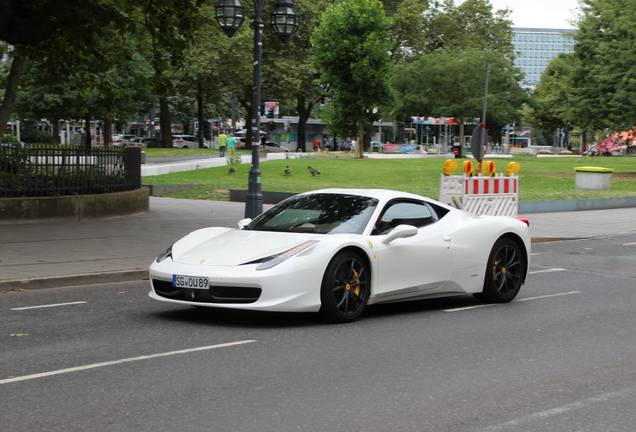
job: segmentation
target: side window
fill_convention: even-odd
[[[414,226],[418,228],[434,223],[438,218],[432,213],[430,208],[424,202],[396,200],[388,203],[376,221],[372,235],[384,235],[388,233],[397,226],[403,224]]]
[[[445,208],[432,203],[429,203],[429,205],[433,210],[437,217],[436,219],[439,220],[443,218],[449,211],[449,210]]]

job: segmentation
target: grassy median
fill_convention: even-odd
[[[438,198],[440,178],[445,159],[362,159],[344,158],[342,153],[338,159],[325,158],[293,159],[261,162],[262,191],[299,192],[331,187],[354,188],[382,188],[410,192],[434,198]],[[484,159],[495,161],[497,172],[504,172],[509,162],[519,162],[521,167],[518,174],[520,178],[519,200],[524,201],[582,199],[613,197],[636,196],[636,158],[630,157],[583,157],[543,158],[521,157],[501,159]],[[196,199],[229,200],[229,189],[247,189],[250,164],[235,165],[237,173],[229,174],[226,166],[142,178],[142,184],[184,184],[201,183],[203,187],[166,195],[170,197]],[[575,191],[575,167],[590,166],[614,168],[611,191]],[[307,169],[308,165],[317,169],[322,173],[313,177]],[[458,169],[453,175],[462,175],[461,162],[469,159],[458,159]],[[292,169],[292,175],[285,175],[284,170],[287,165]]]

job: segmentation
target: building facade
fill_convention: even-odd
[[[575,29],[551,29],[529,28],[513,28],[513,41],[514,49],[516,54],[515,65],[521,69],[525,76],[522,87],[533,89],[540,83],[541,74],[548,64],[554,58],[560,53],[569,53],[573,52],[575,41],[571,36]]]

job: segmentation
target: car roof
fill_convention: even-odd
[[[407,198],[431,201],[436,201],[434,200],[420,195],[399,191],[384,189],[366,189],[344,188],[328,188],[302,193],[305,194],[324,193],[343,194],[347,194],[363,196],[375,198],[383,202],[397,198]],[[440,203],[434,202],[446,208],[452,209],[452,207]]]

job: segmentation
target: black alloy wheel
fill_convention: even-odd
[[[515,298],[519,291],[526,271],[527,265],[522,252],[518,244],[514,241],[508,238],[502,238],[496,242],[491,252],[487,265],[483,293],[476,295],[477,298],[494,303],[504,303],[509,302]]]
[[[321,305],[320,313],[324,319],[331,322],[342,323],[355,321],[362,313],[368,300],[370,289],[370,272],[365,262],[355,252],[343,252],[336,256],[330,263],[326,270],[321,289]]]

